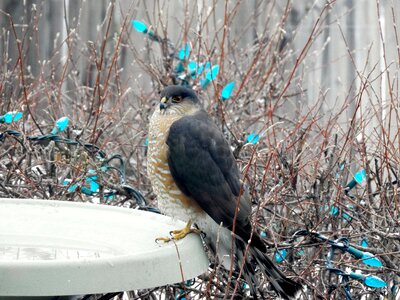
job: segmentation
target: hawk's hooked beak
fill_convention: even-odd
[[[165,110],[166,109],[168,105],[167,106],[168,99],[165,97],[163,97],[160,101],[160,106],[159,104],[160,108],[160,112],[162,110]]]

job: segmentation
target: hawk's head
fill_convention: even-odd
[[[193,90],[182,86],[172,85],[167,87],[161,92],[160,99],[160,112],[170,114],[185,114],[190,111],[197,110],[201,107],[199,100],[197,96]]]

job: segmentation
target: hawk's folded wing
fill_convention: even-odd
[[[172,125],[166,142],[169,147],[168,162],[174,180],[183,193],[195,200],[204,211],[211,216],[213,220],[219,224],[222,222],[224,227],[232,228],[238,197],[240,193],[240,174],[231,150],[222,133],[210,119],[205,111],[201,110],[195,114],[183,117]],[[241,231],[248,231],[249,221],[249,216],[251,212],[251,205],[247,199],[241,199],[236,222],[236,232],[243,238],[247,238],[250,231],[242,237]]]

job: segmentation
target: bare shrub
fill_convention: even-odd
[[[343,8],[343,1],[307,2],[303,16],[294,2],[254,1],[254,6],[239,2],[207,2],[172,4],[167,1],[139,2],[131,4],[110,2],[98,23],[91,23],[93,39],[84,39],[87,5],[64,7],[64,34],[57,32],[43,55],[41,32],[46,3],[23,7],[19,18],[10,11],[0,11],[5,23],[0,39],[2,63],[0,84],[1,116],[10,111],[23,111],[23,120],[0,125],[0,196],[98,202],[135,208],[156,205],[146,173],[146,134],[148,117],[161,89],[168,84],[188,84],[199,92],[205,107],[226,135],[231,144],[253,198],[255,223],[282,269],[304,284],[303,299],[350,299],[397,299],[400,270],[400,254],[398,178],[399,174],[398,97],[400,53],[390,49],[399,47],[395,3],[386,5],[386,22],[395,38],[388,45],[385,39],[387,28],[377,24],[382,54],[379,71],[369,48],[362,64],[357,61],[356,51],[341,27],[336,25],[341,17],[335,13]],[[215,262],[207,273],[192,281],[148,290],[124,293],[130,299],[180,299],[187,294],[193,299],[214,298],[246,298],[249,290],[235,271],[232,276]],[[353,73],[348,80],[348,94],[332,103],[332,92],[321,88],[317,96],[308,90],[312,84],[307,76],[313,69],[313,58],[326,50],[332,28],[337,28]],[[388,287],[374,289],[348,275],[356,270],[380,277]],[[377,268],[361,262],[356,250],[372,253],[384,266]],[[70,121],[68,128],[55,136],[50,134],[56,120],[67,115]],[[139,34],[131,26],[132,19],[142,20],[152,33]],[[260,289],[267,299],[275,298],[268,282],[260,276]],[[221,98],[221,90],[232,80],[235,84],[231,97],[225,101]],[[217,64],[220,69],[204,89],[204,74]],[[327,61],[320,73],[327,76],[336,66],[334,61]],[[179,60],[179,52],[189,42],[191,55]],[[353,14],[354,7],[345,7],[343,15]],[[377,15],[381,17],[381,3],[376,1]],[[198,68],[206,68],[208,62],[211,68],[199,75]],[[189,61],[197,62],[197,68],[190,70]],[[98,184],[98,189],[90,190],[93,180]]]

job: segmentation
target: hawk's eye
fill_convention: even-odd
[[[176,96],[172,97],[172,102],[174,103],[178,103],[182,101],[182,97],[180,96]]]

